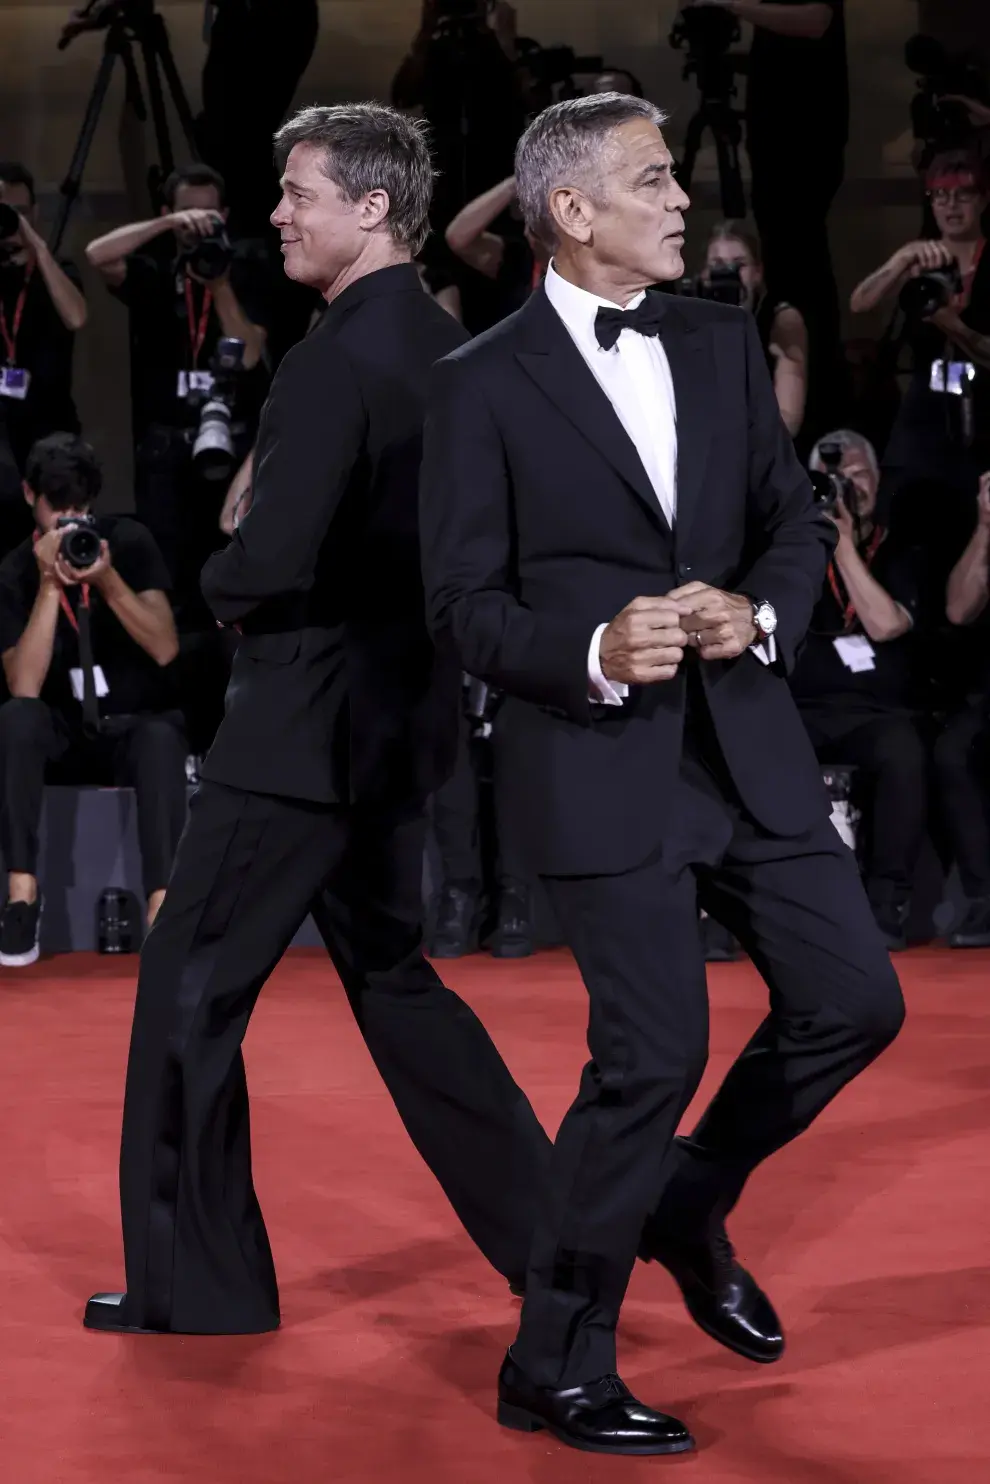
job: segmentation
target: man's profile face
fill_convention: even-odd
[[[657,126],[647,119],[636,118],[613,128],[604,146],[593,198],[588,194],[590,233],[584,242],[600,265],[612,269],[612,277],[645,287],[651,283],[681,279],[683,273],[684,214],[691,202],[674,177],[672,157]]]
[[[223,220],[227,220],[227,211],[222,207],[220,194],[216,186],[211,184],[198,185],[182,182],[176,189],[174,203],[171,211],[180,212],[195,210],[204,210],[214,212]],[[175,235],[183,247],[189,247],[199,240],[199,234],[194,231],[180,230]],[[172,214],[165,206],[162,210],[163,215]]]
[[[853,448],[845,451],[838,471],[849,480],[855,492],[855,508],[851,513],[862,519],[871,517],[875,510],[878,486],[878,477],[864,450]]]
[[[285,271],[288,277],[325,293],[358,257],[364,244],[364,234],[361,228],[361,202],[351,202],[323,171],[324,150],[319,145],[301,143],[294,146],[287,160],[282,182],[282,198],[271,218],[272,224],[280,231]]]

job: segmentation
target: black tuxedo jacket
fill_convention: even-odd
[[[827,809],[819,768],[785,681],[822,586],[835,529],[813,504],[811,487],[784,429],[753,319],[734,307],[664,296],[663,344],[670,363],[676,395],[678,451],[676,528],[671,533],[635,447],[542,290],[519,313],[442,362],[434,371],[421,484],[421,525],[427,598],[436,634],[453,639],[466,670],[507,692],[506,734],[536,868],[546,874],[608,874],[633,868],[662,844],[679,773],[688,664],[698,663],[721,749],[743,803],[767,831],[786,836],[805,832]],[[661,595],[693,579],[772,602],[778,616],[778,665],[768,669],[750,652],[731,662],[700,662],[691,654],[674,681],[634,689],[621,709],[590,703],[586,661],[593,632],[639,595]]]
[[[415,266],[381,269],[358,280],[331,303],[318,327],[283,359],[262,416],[255,458],[252,506],[227,548],[210,559],[202,575],[202,590],[217,620],[242,628],[222,723],[203,770],[205,778],[242,789],[323,802],[401,803],[429,792],[450,768],[461,676],[455,653],[436,649],[427,629],[419,552],[417,486],[430,366],[467,339],[461,327],[423,291]]]

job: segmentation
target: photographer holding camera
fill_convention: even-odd
[[[253,443],[268,380],[265,363],[267,272],[245,244],[231,244],[225,230],[224,180],[208,166],[193,165],[174,172],[164,187],[165,204],[159,217],[122,227],[88,244],[87,258],[129,310],[131,334],[131,389],[136,451],[135,510],[155,537],[172,578],[180,628],[212,627],[199,592],[199,574],[207,556],[220,545],[219,516],[226,488]],[[209,422],[220,440],[199,443]]]
[[[806,643],[791,679],[791,688],[820,762],[855,765],[867,777],[869,788],[865,885],[875,917],[891,951],[906,947],[905,929],[914,874],[924,836],[926,813],[926,748],[916,720],[913,632],[918,602],[912,555],[891,545],[877,515],[879,468],[875,449],[857,433],[840,429],[817,443],[810,459],[819,499],[840,532],[822,596],[814,611]]]
[[[741,222],[725,221],[714,227],[708,242],[702,279],[709,292],[716,286],[732,290],[732,301],[747,309],[754,315],[784,423],[792,437],[797,437],[803,422],[807,395],[808,331],[799,309],[767,292],[759,238]]]
[[[68,260],[54,258],[37,230],[36,194],[32,173],[20,163],[0,162],[0,441],[0,559],[28,533],[30,525],[21,496],[21,481],[27,455],[35,439],[59,429],[79,429],[79,422],[72,396],[72,365],[75,333],[86,324],[87,309],[76,267]]]
[[[92,449],[74,434],[53,434],[37,442],[27,460],[24,496],[34,516],[34,534],[0,563],[0,653],[11,698],[0,709],[0,852],[9,875],[7,904],[0,919],[0,964],[12,968],[36,961],[42,900],[37,883],[38,835],[47,765],[57,762],[91,782],[93,770],[110,773],[115,783],[134,786],[149,925],[160,907],[186,813],[186,741],[167,671],[179,648],[167,592],[168,577],[153,539],[137,522],[123,517],[94,518],[91,512],[101,488],[101,470]]]
[[[445,233],[447,246],[459,259],[495,285],[497,302],[494,307],[497,320],[518,310],[542,280],[551,254],[523,227],[517,204],[514,177],[508,177],[462,208],[449,224]],[[491,230],[501,217],[518,224],[517,230],[501,232]]]

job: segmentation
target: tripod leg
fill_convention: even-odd
[[[740,220],[746,217],[746,199],[742,179],[739,152],[740,138],[735,120],[729,123],[723,121],[712,125],[719,173],[722,213],[727,220]]]
[[[151,185],[153,197],[159,196],[161,184],[176,168],[162,84],[158,69],[158,60],[151,32],[142,32],[138,39],[145,67],[149,102],[158,155],[158,164],[154,167]]]
[[[686,192],[690,190],[693,174],[705,127],[705,120],[701,112],[697,112],[690,120],[686,132],[682,157],[678,164],[677,174],[679,183]]]
[[[195,120],[185,89],[174,58],[164,18],[156,13],[153,22],[152,40],[166,86],[171,97],[181,130],[184,136],[190,161],[199,161],[200,155],[196,138]]]
[[[50,242],[50,250],[56,255],[60,250],[72,211],[79,194],[82,178],[111,81],[116,53],[107,48],[102,57],[85,111],[83,122],[65,180],[60,187],[61,199]]]

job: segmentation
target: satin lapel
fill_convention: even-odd
[[[517,358],[526,372],[583,437],[597,449],[638,497],[661,530],[670,537],[670,530],[648,476],[636,449],[606,396],[543,292],[535,293],[519,316],[523,344],[516,352]]]
[[[678,547],[682,552],[690,524],[698,505],[706,469],[709,444],[707,421],[715,386],[715,369],[709,337],[697,326],[690,323],[679,313],[675,301],[665,319],[662,341],[670,366],[674,389],[677,420],[677,494],[675,521]]]

